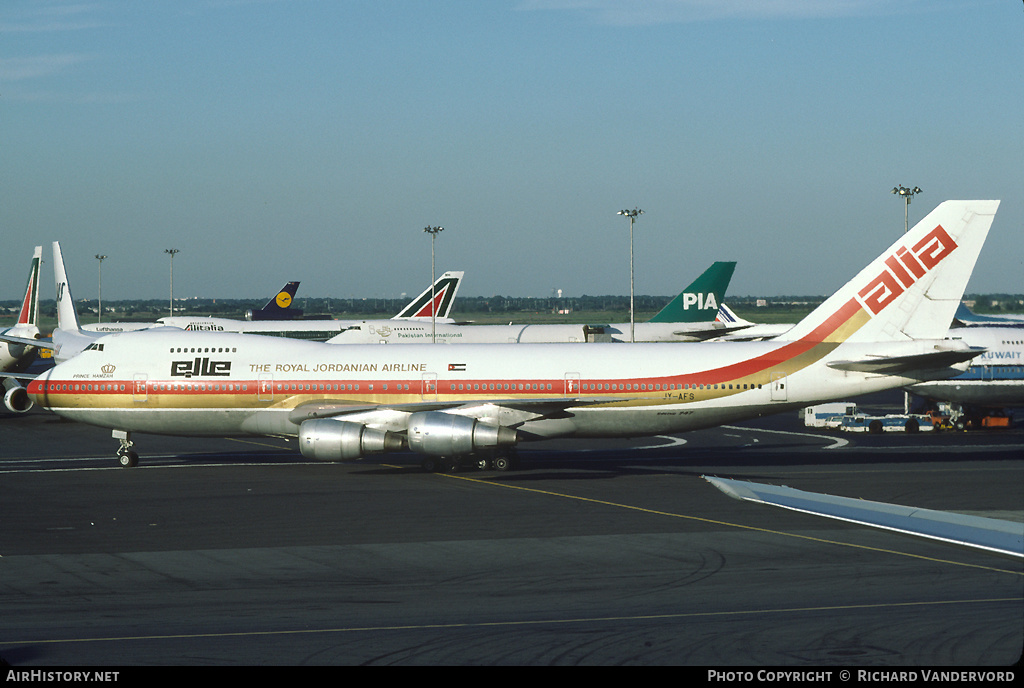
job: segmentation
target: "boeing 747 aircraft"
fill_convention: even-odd
[[[388,321],[365,321],[327,340],[333,344],[406,344],[430,342],[443,343],[539,343],[607,341],[629,342],[631,337],[640,342],[699,341],[739,329],[747,325],[727,326],[716,321],[719,307],[735,268],[736,262],[716,262],[650,320],[634,324],[632,336],[630,323],[608,324],[590,324],[481,325],[450,323],[434,324],[428,321],[395,323]]]
[[[113,334],[29,383],[29,391],[37,403],[63,417],[112,429],[122,466],[137,464],[133,433],[203,436],[296,436],[303,456],[333,462],[406,448],[422,455],[427,468],[454,466],[461,456],[491,457],[493,468],[508,467],[507,450],[518,442],[557,437],[623,437],[682,432],[958,374],[981,351],[943,339],[998,208],[999,201],[947,201],[939,206],[790,331],[787,341],[725,342],[718,344],[543,344],[380,347],[376,345],[337,346],[323,343],[213,332],[186,333],[171,329]]]

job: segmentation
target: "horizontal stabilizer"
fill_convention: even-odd
[[[30,374],[0,371],[0,379],[7,379],[7,378],[16,380],[31,381],[35,380],[38,376]]]
[[[924,509],[802,491],[791,488],[703,476],[706,480],[729,496],[742,501],[749,501],[913,535],[981,549],[1024,559],[1024,523],[1020,523],[956,513]]]
[[[836,361],[828,363],[828,367],[838,370],[886,375],[896,375],[917,370],[927,370],[949,368],[970,360],[985,352],[984,347],[964,347],[966,348],[942,349],[930,352],[901,356],[886,357],[880,356],[854,361]]]
[[[732,326],[725,326],[716,320],[708,329],[699,331],[691,330],[682,330],[674,331],[672,334],[678,337],[688,337],[695,341],[702,341],[720,337],[727,334],[744,330],[752,326],[752,323]]]
[[[0,341],[42,349],[55,350],[55,345],[50,341],[33,339],[8,335],[0,335]]]

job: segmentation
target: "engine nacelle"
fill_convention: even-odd
[[[4,395],[4,404],[9,411],[16,413],[24,413],[30,410],[34,404],[26,389],[12,380],[7,379],[9,383],[4,385],[8,389]]]
[[[304,457],[324,461],[334,461],[354,459],[370,454],[401,450],[405,445],[402,436],[388,431],[371,428],[359,423],[327,418],[303,421],[299,429],[299,444],[301,453]]]
[[[514,445],[519,439],[517,431],[509,427],[486,424],[470,417],[440,412],[416,412],[409,417],[407,437],[409,448],[420,453],[441,456],[455,456],[467,454],[480,449]]]

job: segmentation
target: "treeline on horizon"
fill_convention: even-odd
[[[517,313],[555,313],[559,311],[618,312],[629,309],[629,296],[616,295],[565,297],[520,297],[500,296],[478,297],[458,295],[453,312],[459,315]],[[297,297],[293,307],[304,311],[304,317],[319,316],[343,317],[352,314],[393,316],[408,303],[409,298],[353,298]],[[238,317],[247,310],[261,308],[269,299],[226,299],[186,298],[174,300],[175,315]],[[826,296],[729,296],[725,303],[738,312],[802,309],[810,309],[821,303]],[[964,297],[977,313],[1024,313],[1024,294],[969,294]],[[148,315],[157,312],[167,312],[168,299],[103,300],[104,312],[128,319],[135,313]],[[636,312],[657,312],[674,297],[668,296],[637,295],[634,299]],[[98,306],[96,299],[79,299],[75,305],[80,314],[95,313]],[[54,299],[40,300],[41,317],[56,317],[56,304]],[[7,312],[20,308],[20,300],[0,301],[0,311]]]

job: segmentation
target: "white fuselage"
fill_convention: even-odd
[[[631,335],[634,342],[675,342],[694,341],[705,338],[702,334],[718,331],[713,322],[703,323],[634,323],[632,336],[630,323],[598,325],[570,324],[549,324],[469,325],[440,323],[432,324],[429,320],[399,322],[382,321],[364,321],[328,340],[332,344],[340,344],[497,343],[572,343],[595,342],[631,342]]]
[[[825,366],[836,344],[751,342],[707,344],[596,344],[584,347],[555,344],[379,347],[334,345],[245,335],[192,333],[168,330],[107,335],[95,347],[41,375],[28,389],[38,403],[64,417],[118,430],[185,435],[295,435],[302,420],[320,416],[343,417],[369,426],[400,431],[411,412],[431,407],[518,429],[527,438],[562,436],[635,436],[684,431],[906,384],[908,378],[833,370]],[[914,353],[928,348],[924,342],[891,343],[885,353]],[[844,346],[844,353],[881,354],[879,344]]]
[[[173,316],[161,318],[157,325],[175,327],[190,332],[211,332],[253,334],[322,342],[369,321],[351,320],[274,320],[252,321],[210,317]],[[380,323],[394,326],[398,324],[417,323],[419,318],[409,319],[394,318],[380,319]],[[437,318],[438,323],[447,323],[452,322],[447,318]],[[427,328],[430,322],[427,318]]]

